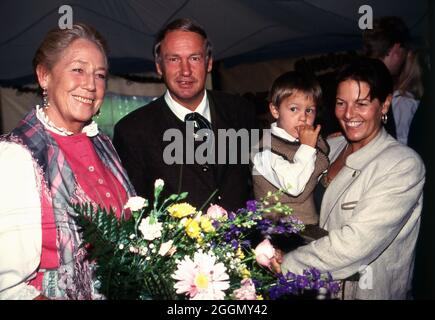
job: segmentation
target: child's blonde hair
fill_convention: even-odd
[[[322,94],[321,86],[314,76],[303,73],[296,71],[291,71],[283,74],[276,79],[273,84],[270,90],[269,94],[268,101],[274,105],[274,106],[279,107],[282,101],[288,97],[292,95],[297,91],[305,93],[307,96],[311,96],[316,105],[320,105]]]

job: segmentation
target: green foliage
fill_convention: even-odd
[[[133,211],[128,220],[123,214],[119,220],[113,212],[100,207],[96,208],[89,204],[72,206],[77,213],[75,218],[82,231],[83,243],[89,254],[89,259],[95,262],[95,274],[100,284],[97,290],[107,298],[112,300],[125,299],[182,299],[187,297],[186,290],[186,285],[182,284],[181,294],[177,294],[174,285],[179,284],[186,279],[172,278],[185,262],[191,261],[192,257],[211,254],[216,257],[216,261],[224,264],[230,287],[225,293],[226,298],[235,298],[235,291],[240,288],[247,278],[256,280],[255,292],[267,298],[269,289],[277,283],[276,273],[268,268],[260,266],[256,261],[256,254],[247,240],[253,231],[257,230],[271,232],[276,229],[280,232],[301,232],[304,227],[302,223],[289,217],[288,221],[276,223],[263,218],[265,213],[278,212],[291,216],[291,208],[277,202],[279,194],[269,194],[262,202],[248,201],[247,206],[231,213],[218,206],[209,207],[210,214],[203,212],[182,201],[188,193],[174,194],[165,199],[159,199],[164,185],[163,181],[157,180],[155,184],[154,203],[148,207],[148,201],[140,197],[131,197],[126,205]],[[198,272],[199,265],[193,266],[188,262],[187,274]],[[187,288],[197,285],[193,282]],[[214,281],[210,278],[207,283]]]
[[[119,221],[112,210],[108,212],[103,208],[99,207],[95,209],[89,204],[75,205],[73,207],[77,214],[76,219],[82,230],[83,241],[82,246],[86,246],[88,250],[90,260],[97,260],[96,276],[101,284],[99,291],[105,295],[108,299],[135,299],[143,288],[137,284],[143,282],[141,271],[142,267],[140,261],[135,261],[133,256],[127,255],[119,250],[119,244],[127,245],[129,241],[129,236],[134,233],[134,219],[126,220],[123,216]]]

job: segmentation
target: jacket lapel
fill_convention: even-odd
[[[321,208],[320,227],[324,228],[329,219],[330,215],[333,210],[338,204],[340,199],[343,194],[351,185],[357,178],[360,174],[360,170],[353,169],[347,166],[344,166],[331,183],[328,187],[325,193],[322,201]]]
[[[163,119],[166,119],[168,128],[176,128],[182,131],[183,139],[183,156],[184,154],[183,164],[174,164],[168,166],[168,170],[172,170],[174,174],[178,175],[178,184],[182,189],[184,184],[189,183],[183,176],[186,170],[190,171],[197,176],[200,181],[206,186],[210,186],[211,182],[208,175],[204,175],[201,166],[195,162],[194,164],[186,164],[186,154],[187,150],[186,145],[186,127],[185,122],[180,120],[171,110],[162,96],[162,107]],[[217,129],[220,125],[219,118],[213,115],[214,108],[211,107],[211,101],[210,94],[211,93],[207,92],[209,101],[211,117],[211,123],[215,139],[214,145],[216,148],[217,142]],[[214,165],[209,165],[209,167],[214,167]]]
[[[321,206],[320,226],[324,227],[328,221],[330,215],[339,202],[339,201],[343,194],[359,176],[369,162],[376,158],[379,152],[384,149],[384,145],[388,142],[389,136],[385,130],[382,127],[378,134],[372,141],[356,152],[350,155],[346,160],[346,164],[329,185],[324,195]],[[335,161],[335,160],[346,145],[346,141],[343,136],[341,139],[330,141],[331,153],[331,162]]]

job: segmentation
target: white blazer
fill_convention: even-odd
[[[303,269],[314,267],[324,271],[330,271],[334,279],[341,280],[360,272],[360,281],[345,281],[343,294],[345,299],[406,299],[410,294],[414,262],[415,248],[419,230],[422,201],[422,192],[425,176],[425,168],[419,156],[411,149],[401,144],[381,129],[378,135],[368,144],[348,157],[344,166],[327,188],[322,202],[319,225],[329,231],[329,235],[300,248],[285,255],[282,267],[283,273],[289,271],[301,273]],[[331,162],[336,159],[347,143],[344,137],[336,137],[328,141],[331,148],[330,156]]]

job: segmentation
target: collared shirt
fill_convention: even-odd
[[[64,128],[57,127],[48,117],[44,111],[43,112],[43,108],[38,105],[36,107],[36,116],[38,120],[40,120],[46,129],[59,135],[65,136],[69,136],[74,134],[74,133]],[[83,127],[82,132],[82,133],[86,133],[87,136],[90,137],[96,136],[99,132],[98,126],[96,122],[92,120],[90,124]]]
[[[281,156],[274,153],[269,149],[264,150],[254,155],[252,175],[260,174],[268,181],[277,188],[285,190],[285,192],[293,196],[297,196],[302,193],[315,168],[316,153],[316,149],[310,146],[303,144],[301,144],[294,156],[293,162],[290,162]],[[283,129],[278,127],[276,123],[271,124],[271,133],[276,136],[290,142],[299,141],[289,134]]]
[[[165,101],[171,110],[180,120],[184,122],[185,116],[190,113],[195,112],[199,113],[204,117],[211,123],[211,117],[210,112],[209,103],[206,90],[204,92],[204,96],[200,103],[194,111],[188,109],[177,102],[173,99],[169,91],[167,90],[164,97]]]
[[[392,104],[393,112],[396,128],[397,140],[403,144],[407,145],[409,131],[412,120],[417,109],[419,105],[419,100],[416,100],[412,94],[408,92],[406,95],[401,95],[399,91],[396,90],[393,95]]]

